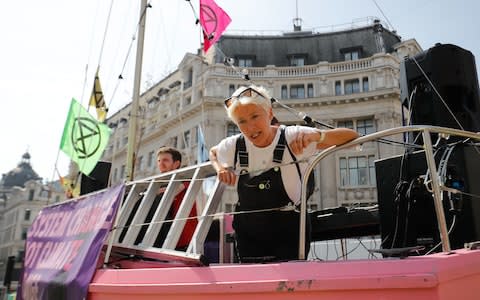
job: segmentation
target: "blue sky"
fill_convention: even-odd
[[[0,173],[5,173],[16,167],[25,151],[30,151],[32,167],[45,179],[56,179],[54,169],[58,154],[58,168],[63,175],[67,170],[68,159],[64,153],[58,151],[61,136],[71,98],[75,98],[85,104],[90,93],[96,68],[100,63],[100,77],[107,102],[113,111],[127,104],[131,99],[133,87],[133,65],[136,42],[132,41],[139,12],[139,0],[114,1],[106,37],[104,35],[111,1],[103,0],[68,1],[64,0],[25,0],[19,3],[15,1],[1,1],[0,6],[0,26],[2,33],[2,46],[0,50],[0,132],[2,143],[0,163]],[[368,17],[378,17],[391,25],[404,40],[415,38],[424,50],[438,43],[452,43],[471,51],[476,58],[478,68],[480,57],[479,19],[480,2],[476,0],[407,0],[403,1],[385,0],[251,0],[215,0],[233,19],[227,31],[260,30],[267,32],[288,31],[292,29],[292,19],[296,17],[298,2],[298,17],[303,18],[303,29],[329,30],[333,25],[344,24],[364,20]],[[152,7],[148,12],[142,83],[144,87],[156,82],[175,69],[186,52],[195,53],[200,44],[200,33],[189,4],[184,0],[150,0]],[[191,0],[192,4],[198,14],[198,0]],[[124,80],[117,79],[121,72]]]

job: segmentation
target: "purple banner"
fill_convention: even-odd
[[[28,231],[25,252],[23,271],[17,292],[17,299],[22,300],[52,299],[79,300],[86,298],[89,284],[95,271],[100,252],[114,220],[117,209],[124,192],[123,184],[98,193],[77,198],[64,203],[47,207],[41,210]]]

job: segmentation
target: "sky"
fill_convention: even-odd
[[[107,104],[112,113],[129,103],[132,97],[137,25],[138,21],[140,0],[24,0],[20,1],[0,1],[0,136],[1,140],[0,174],[7,173],[18,165],[24,152],[30,152],[32,168],[46,180],[54,180],[58,178],[57,172],[63,175],[67,174],[69,158],[58,150],[71,99],[75,98],[86,106],[92,89],[95,71],[99,68],[100,79]],[[480,16],[480,1],[476,0],[236,0],[216,0],[217,4],[229,14],[232,20],[226,33],[250,32],[254,30],[269,33],[287,32],[293,29],[292,20],[297,17],[303,20],[303,29],[314,29],[322,32],[344,27],[352,23],[360,24],[370,17],[378,17],[405,40],[414,38],[425,51],[437,43],[451,43],[471,51],[477,60],[477,73],[480,65]],[[199,0],[150,0],[151,7],[148,11],[143,61],[142,84],[143,91],[175,70],[186,53],[196,53],[201,41],[200,28],[195,23],[195,17],[198,13]],[[121,73],[123,80],[117,79]]]

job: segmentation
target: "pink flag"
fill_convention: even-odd
[[[200,23],[202,27],[203,31],[204,39],[204,51],[207,52],[211,45],[215,44],[219,39],[221,35],[230,23],[231,19],[226,12],[215,3],[214,0],[200,0]]]

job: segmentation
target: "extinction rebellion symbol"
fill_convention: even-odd
[[[203,14],[204,24],[208,39],[211,40],[216,32],[217,28],[217,22],[218,24],[217,16],[214,10],[210,7],[206,5],[201,5],[200,9],[202,10]]]
[[[76,118],[72,127],[71,134],[71,142],[75,151],[80,159],[84,159],[90,157],[96,153],[99,148],[101,144],[101,136],[100,129],[96,121],[90,120],[92,119],[81,117]]]

